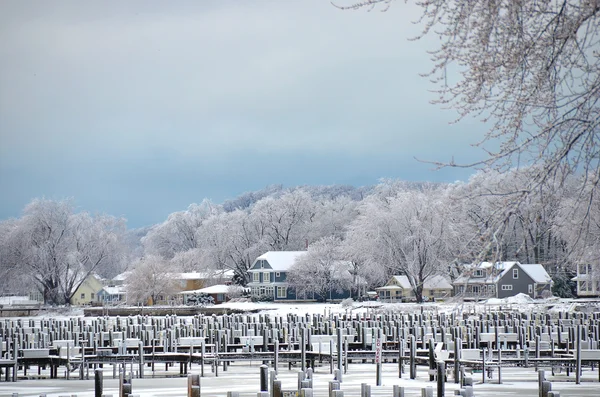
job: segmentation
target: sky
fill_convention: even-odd
[[[70,1],[2,0],[0,4],[0,220],[19,216],[27,203],[38,196],[53,199],[73,198],[80,210],[125,217],[131,229],[161,222],[171,213],[207,198],[217,203],[272,184],[291,186],[347,184],[356,186],[375,185],[382,177],[417,181],[465,181],[474,170],[457,168],[439,170],[419,160],[469,162],[482,157],[482,151],[471,146],[482,138],[487,126],[473,119],[453,124],[457,113],[429,102],[436,98],[435,87],[423,74],[432,68],[427,51],[435,49],[436,37],[410,41],[422,28],[414,23],[421,11],[413,5],[395,1],[387,12],[340,10],[326,0],[268,1]]]

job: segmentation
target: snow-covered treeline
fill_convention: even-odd
[[[0,264],[3,290],[18,288],[20,283],[36,286],[51,303],[67,302],[81,278],[93,271],[108,278],[133,266],[141,258],[150,258],[166,272],[208,272],[217,269],[233,270],[240,285],[248,282],[246,271],[257,256],[271,250],[308,250],[311,254],[289,276],[305,286],[307,271],[320,272],[319,263],[334,263],[337,259],[352,263],[352,281],[365,280],[371,285],[380,285],[392,274],[407,274],[418,296],[425,279],[440,273],[454,275],[462,263],[477,261],[517,260],[523,263],[541,263],[556,280],[566,280],[576,263],[597,263],[600,255],[600,200],[595,187],[586,181],[571,177],[559,185],[549,181],[533,195],[528,189],[534,167],[504,173],[481,171],[472,176],[469,181],[449,184],[412,183],[395,180],[383,180],[376,186],[365,188],[342,186],[307,186],[285,189],[280,186],[270,186],[261,191],[243,194],[238,198],[219,205],[207,200],[189,206],[186,210],[170,214],[165,221],[144,230],[124,231],[123,220],[107,216],[92,216],[86,213],[74,213],[71,202],[35,200],[26,207],[22,217],[0,222]],[[333,274],[320,273],[322,278],[336,279]],[[137,278],[142,286],[144,272],[138,272]],[[582,193],[592,200],[580,201]]]

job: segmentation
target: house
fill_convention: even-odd
[[[595,297],[600,296],[600,265],[584,264],[579,264],[577,267],[577,276],[571,279],[577,283],[577,297]]]
[[[176,280],[181,291],[189,291],[201,289],[210,286],[218,284],[231,285],[234,273],[232,270],[216,270],[211,272],[191,272],[177,273],[173,274],[173,279]]]
[[[257,258],[248,271],[250,280],[248,284],[252,296],[257,297],[266,297],[266,299],[281,300],[296,300],[295,291],[289,287],[286,281],[288,271],[298,258],[306,254],[306,251],[269,251]]]
[[[306,251],[270,251],[257,258],[248,271],[250,281],[248,284],[252,296],[260,299],[280,301],[293,300],[320,300],[321,297],[314,293],[310,293],[297,295],[295,289],[290,287],[287,281],[287,274],[289,270],[294,264],[296,260],[306,254]],[[350,297],[352,291],[346,290],[340,292],[332,290],[326,298],[330,300],[340,300]]]
[[[466,299],[504,298],[522,293],[534,298],[541,297],[545,291],[550,294],[553,281],[541,264],[521,264],[517,262],[483,262],[477,265],[466,265],[464,271],[453,283],[455,295],[461,296]]]
[[[177,291],[193,291],[217,284],[221,284],[228,285],[232,283],[234,272],[231,270],[216,270],[209,272],[193,272],[171,273],[165,273],[165,277],[169,277],[176,283]],[[108,286],[104,288],[97,301],[108,303],[123,302],[127,301],[127,278],[131,276],[132,271],[126,271],[113,278]],[[160,300],[157,303],[165,304],[179,301],[181,295],[177,294],[172,296],[160,296]]]
[[[73,305],[84,305],[91,304],[97,301],[97,294],[104,286],[102,278],[93,272],[92,274],[88,275],[82,283],[76,290],[72,298],[70,303]]]
[[[115,304],[122,303],[126,302],[127,294],[125,287],[122,284],[117,286],[104,286],[97,294],[97,301],[102,303],[111,304]]]
[[[414,291],[406,274],[397,276],[392,276],[385,285],[376,289],[380,300],[390,302],[408,301],[415,297]],[[435,275],[426,279],[423,286],[423,290],[422,294],[423,298],[439,299],[451,296],[452,292],[452,286],[446,278],[440,275]]]

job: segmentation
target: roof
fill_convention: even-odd
[[[452,289],[452,285],[450,283],[444,276],[440,275],[435,275],[426,279],[424,283],[424,288],[427,289]]]
[[[256,260],[266,260],[269,264],[273,270],[280,271],[287,271],[295,262],[298,258],[306,254],[308,251],[268,251],[257,258]]]
[[[104,291],[106,294],[111,295],[122,295],[126,294],[126,293],[125,289],[121,286],[110,287],[106,286],[100,291]]]
[[[408,278],[406,275],[391,276],[393,277],[382,287],[376,288],[376,290],[391,290],[399,288],[410,290],[412,290],[412,287]],[[440,275],[434,275],[426,279],[424,283],[424,289],[452,289],[452,287],[448,280],[444,277]]]
[[[552,279],[551,278],[545,269],[541,264],[521,264],[521,268],[537,283],[551,283]]]
[[[220,284],[204,288],[190,291],[182,291],[181,294],[194,294],[198,293],[211,294],[227,294],[230,290],[231,287],[227,285]]]
[[[510,262],[510,265],[504,268],[503,272],[498,276],[496,280],[499,280],[507,274],[515,265],[519,265],[522,270],[536,283],[544,284],[553,282],[551,278],[546,271],[544,267],[540,264],[520,264],[517,262]]]
[[[129,276],[132,272],[130,271],[126,271],[118,275],[113,278],[114,281],[125,281]]]

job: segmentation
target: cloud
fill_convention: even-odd
[[[421,169],[412,158],[448,159],[452,156],[474,157],[467,144],[476,141],[482,126],[475,124],[447,125],[456,116],[428,103],[434,96],[428,90],[434,87],[418,74],[430,69],[426,50],[435,47],[433,40],[409,41],[420,29],[409,22],[418,17],[418,7],[398,2],[388,12],[342,11],[321,0],[296,2],[266,2],[128,1],[108,4],[99,1],[9,2],[0,3],[0,159],[1,186],[14,192],[13,202],[22,201],[27,191],[37,195],[49,191],[77,196],[114,189],[114,194],[125,194],[114,182],[120,176],[128,181],[144,180],[155,194],[183,169],[198,167],[215,173],[227,187],[218,188],[217,177],[207,172],[202,180],[212,187],[204,197],[225,196],[273,183],[359,181],[360,169],[372,169],[365,178],[402,175],[410,168]],[[252,165],[259,159],[278,159],[279,172],[268,178],[257,177],[267,168]],[[312,158],[324,167],[335,167],[336,173],[304,167],[304,177],[295,168]],[[337,161],[326,163],[325,159],[354,158],[353,166]],[[41,179],[55,181],[42,190],[33,186]],[[49,170],[73,175],[60,182]],[[248,171],[242,190],[236,173]]]

